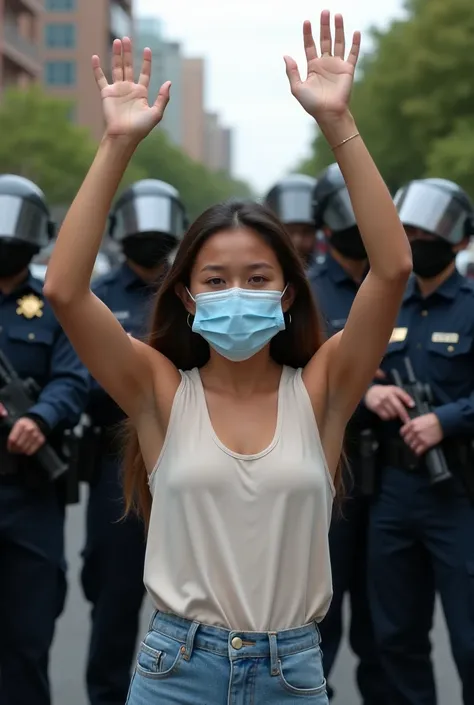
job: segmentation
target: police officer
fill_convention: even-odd
[[[315,257],[316,233],[313,211],[313,193],[316,182],[314,178],[301,174],[292,174],[278,182],[268,193],[265,198],[265,203],[278,217],[284,223],[305,266],[309,270],[313,266]]]
[[[474,499],[472,442],[474,437],[474,286],[456,271],[455,258],[474,232],[474,210],[469,198],[456,184],[440,179],[427,179],[410,182],[397,193],[395,200],[412,247],[414,276],[409,283],[396,325],[382,365],[387,377],[387,384],[372,386],[366,396],[366,405],[380,417],[384,466],[379,495],[372,508],[369,546],[370,592],[377,643],[388,676],[394,705],[431,705],[436,702],[429,635],[432,625],[435,590],[439,592],[451,640],[453,654],[462,683],[464,705],[474,704]],[[418,418],[411,418],[417,411],[410,395],[393,384],[389,377],[392,370],[396,370],[405,384],[411,380],[406,359],[411,362],[415,378],[424,385],[425,400],[433,396],[432,404]],[[438,473],[439,449],[443,451],[449,473]]]
[[[117,429],[124,416],[118,407],[94,381],[87,413],[92,422],[91,428],[95,435],[95,459],[83,461],[87,471],[93,466],[95,476],[91,478],[87,515],[87,534],[82,575],[82,583],[85,596],[92,604],[92,625],[87,668],[87,688],[91,705],[121,705],[125,702],[130,680],[130,670],[135,650],[140,609],[144,594],[143,576],[145,547],[145,530],[142,523],[130,516],[122,522],[123,508]],[[138,338],[146,333],[151,305],[160,277],[165,273],[168,259],[184,234],[187,223],[185,209],[175,188],[159,180],[144,180],[136,183],[125,191],[117,201],[110,220],[110,236],[121,245],[125,260],[123,264],[99,280],[93,290],[113,312],[126,331]]]
[[[377,654],[371,624],[367,592],[366,548],[370,502],[374,487],[375,463],[370,430],[371,417],[362,406],[348,425],[346,436],[346,449],[352,474],[345,477],[346,490],[350,496],[343,509],[343,516],[335,515],[329,535],[333,580],[333,599],[327,615],[320,625],[326,678],[330,676],[342,638],[342,606],[344,595],[349,594],[351,603],[350,644],[359,661],[357,672],[358,686],[365,705],[388,705],[386,683]],[[310,281],[314,295],[326,321],[330,335],[340,331],[344,326],[355,296],[367,270],[367,258],[343,176],[336,163],[326,169],[318,180],[313,196],[315,227],[323,229],[328,240],[328,252],[324,261],[311,272]],[[368,445],[368,453],[362,450]]]
[[[0,183],[0,403],[0,463],[0,702],[10,705],[49,705],[48,660],[56,619],[63,609],[66,591],[64,547],[64,501],[58,485],[49,479],[54,468],[48,465],[51,451],[57,459],[63,431],[76,424],[86,403],[88,390],[88,376],[61,329],[42,293],[42,282],[30,275],[29,266],[32,257],[48,244],[54,230],[43,193],[33,182],[19,176],[1,175]],[[16,375],[24,382],[30,378],[37,384],[38,394],[30,383],[32,405],[25,409],[15,405],[18,401]]]

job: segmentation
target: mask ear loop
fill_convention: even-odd
[[[281,298],[282,300],[289,286],[289,283],[287,283],[281,295]],[[291,314],[289,311],[286,315],[288,316],[288,325],[291,325],[292,319]]]
[[[188,327],[192,330],[192,323],[190,322],[190,318],[191,314],[189,312],[187,315],[187,323]],[[195,302],[195,299],[189,290],[188,287],[185,287],[188,294],[192,301]]]

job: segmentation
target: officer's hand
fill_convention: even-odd
[[[36,423],[32,419],[26,418],[20,418],[14,425],[8,437],[7,446],[8,451],[12,453],[24,454],[30,456],[37,452],[42,445],[46,442],[46,438],[40,430]]]
[[[412,420],[405,424],[400,431],[402,437],[405,442],[417,456],[423,455],[428,450],[442,441],[443,437],[443,432],[437,416],[433,413],[428,413]]]
[[[398,418],[406,425],[410,420],[406,407],[413,407],[414,403],[411,397],[405,391],[394,385],[373,385],[366,394],[365,399],[365,404],[368,409],[376,414],[383,420],[392,420]]]

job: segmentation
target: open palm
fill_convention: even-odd
[[[169,98],[170,82],[166,82],[161,88],[154,104],[150,106],[148,100],[148,90],[151,72],[151,49],[145,49],[143,53],[143,63],[138,82],[134,83],[132,44],[130,38],[124,37],[123,40],[116,39],[113,44],[112,63],[112,73],[113,83],[109,84],[100,65],[100,60],[98,56],[92,56],[92,64],[96,81],[101,93],[106,129],[109,136],[125,136],[139,140],[146,136],[161,120]]]
[[[286,56],[285,61],[287,73],[292,93],[308,113],[318,120],[336,117],[344,113],[348,108],[360,46],[360,32],[354,33],[352,48],[346,61],[345,56],[345,37],[343,19],[341,15],[335,15],[335,35],[334,48],[331,31],[329,11],[323,11],[321,15],[320,30],[320,57],[317,51],[313,36],[310,22],[306,21],[303,26],[304,44],[307,62],[307,80],[302,81],[296,62],[290,57]]]

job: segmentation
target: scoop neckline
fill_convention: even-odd
[[[231,457],[241,460],[256,460],[265,456],[271,452],[277,444],[280,438],[281,433],[283,405],[282,402],[282,389],[287,373],[287,366],[283,365],[282,371],[278,387],[277,412],[277,420],[274,435],[270,443],[266,448],[259,452],[254,454],[243,454],[235,452],[226,446],[219,438],[213,426],[208,406],[204,388],[199,368],[194,369],[195,376],[198,382],[201,399],[204,407],[204,411],[207,424],[210,434],[215,444],[226,454]]]

